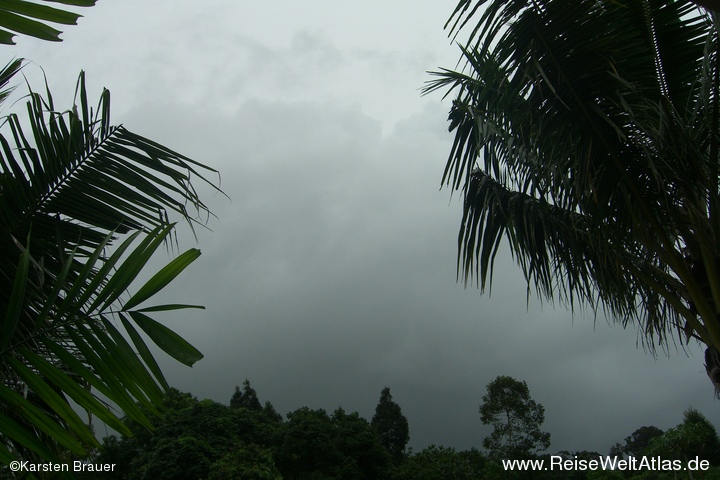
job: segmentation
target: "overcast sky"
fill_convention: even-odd
[[[235,387],[248,377],[263,403],[268,399],[283,414],[304,406],[332,411],[339,406],[371,419],[382,388],[388,386],[410,422],[410,444],[416,451],[430,444],[479,449],[490,428],[481,425],[478,409],[487,384],[500,374],[527,381],[532,397],[546,407],[544,429],[553,435],[550,451],[587,449],[603,453],[644,424],[666,429],[681,422],[683,410],[694,406],[720,428],[720,408],[703,367],[702,349],[695,346],[655,358],[639,346],[636,330],[612,326],[604,318],[526,299],[526,283],[506,250],[499,254],[491,296],[456,282],[455,260],[461,203],[439,184],[451,142],[446,120],[450,99],[419,95],[429,70],[455,66],[459,53],[442,28],[455,2],[380,1],[344,2],[321,0],[260,2],[241,0],[100,1],[96,7],[84,10],[79,26],[66,28],[60,45],[20,38],[16,47],[3,47],[6,57],[23,56],[43,67],[58,105],[68,107],[79,71],[85,69],[89,86],[96,98],[103,86],[111,90],[114,121],[218,169],[227,198],[209,194],[205,200],[217,215],[197,240],[184,231],[181,248],[199,247],[204,255],[166,292],[165,300],[204,304],[207,309],[162,318],[206,355],[193,369],[163,360],[169,383],[196,396],[228,403]],[[26,74],[37,81],[39,69],[30,65]]]

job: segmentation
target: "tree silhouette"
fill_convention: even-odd
[[[392,400],[392,396],[388,387],[385,387],[381,392],[380,400],[376,407],[374,416],[371,421],[371,425],[380,437],[381,443],[387,450],[396,462],[403,458],[405,447],[409,440],[409,428],[407,419],[402,413],[401,407],[397,403]]]
[[[235,391],[230,400],[230,406],[234,408],[246,408],[252,410],[262,410],[262,406],[258,398],[255,390],[251,386],[249,380],[245,379],[243,383],[243,387],[241,392],[240,387],[236,386]]]
[[[499,376],[487,385],[487,393],[482,397],[483,402],[480,407],[481,420],[484,424],[493,426],[493,432],[483,440],[483,446],[489,450],[491,456],[495,458],[511,458],[526,457],[539,451],[546,450],[550,445],[550,434],[539,430],[544,420],[544,407],[533,400],[530,396],[529,389],[525,381],[520,382],[509,376]]]

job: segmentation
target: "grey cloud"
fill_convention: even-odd
[[[690,402],[713,419],[713,404],[698,355],[654,359],[636,348],[636,334],[579,311],[574,319],[567,310],[526,297],[526,287],[518,268],[504,252],[499,259],[492,296],[455,282],[455,242],[459,206],[447,190],[438,191],[439,177],[448,146],[446,136],[430,134],[438,123],[434,108],[397,124],[392,135],[382,135],[379,123],[357,108],[305,102],[285,103],[254,100],[243,105],[234,116],[213,121],[184,114],[182,107],[154,108],[179,120],[181,145],[202,159],[203,145],[213,145],[212,162],[223,165],[223,181],[233,202],[219,200],[213,234],[203,234],[200,247],[205,251],[192,275],[176,285],[178,291],[191,290],[209,309],[199,321],[194,313],[178,322],[207,357],[190,371],[168,363],[174,382],[198,394],[226,402],[234,385],[249,377],[264,400],[271,400],[282,413],[304,406],[331,409],[341,406],[370,417],[381,387],[389,386],[411,422],[411,443],[417,450],[432,442],[463,448],[478,447],[487,428],[481,425],[477,411],[486,383],[504,373],[527,381],[535,398],[546,406],[546,428],[553,434],[553,449],[592,449],[604,452],[641,425],[674,426]],[[669,391],[665,385],[670,377],[684,388]],[[145,115],[143,129],[162,124]]]

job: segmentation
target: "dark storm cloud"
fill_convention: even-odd
[[[264,400],[271,400],[282,413],[306,406],[331,410],[339,406],[371,416],[381,388],[388,385],[411,422],[411,444],[419,449],[432,442],[465,448],[479,446],[488,429],[480,424],[477,409],[486,384],[503,373],[528,382],[534,398],[546,406],[546,429],[553,434],[553,449],[592,449],[604,452],[641,425],[654,424],[665,429],[678,423],[690,397],[700,400],[692,404],[712,418],[712,397],[701,369],[701,356],[654,359],[636,347],[636,335],[587,312],[570,313],[526,297],[526,287],[518,269],[506,254],[501,254],[491,297],[455,282],[455,243],[459,204],[447,190],[438,191],[441,166],[449,146],[447,137],[432,132],[442,131],[443,108],[429,108],[399,124],[391,134],[382,135],[379,123],[354,106],[340,107],[325,104],[248,101],[234,116],[215,119],[192,116],[182,108],[161,106],[148,109],[176,119],[178,146],[202,156],[204,145],[212,145],[211,160],[223,165],[223,184],[232,201],[215,198],[219,220],[211,224],[214,232],[201,234],[202,257],[190,276],[178,283],[177,290],[189,292],[209,309],[197,320],[195,312],[181,322],[183,331],[207,356],[192,371],[168,364],[176,385],[225,402],[236,384],[249,377]],[[144,130],[160,124],[154,115],[128,116]],[[683,387],[667,389],[668,377]]]

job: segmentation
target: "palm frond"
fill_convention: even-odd
[[[48,1],[41,2],[34,0],[3,0],[0,4],[0,44],[6,44],[11,45],[15,43],[13,39],[17,33],[49,41],[62,41],[59,36],[62,32],[51,26],[47,23],[63,25],[76,25],[80,15],[71,11],[47,5]],[[89,7],[95,5],[96,0],[48,0],[57,3],[73,6]]]
[[[103,244],[94,257],[94,261],[102,264],[108,262],[113,266],[88,265],[71,289],[63,276],[50,288],[56,295],[40,296],[37,279],[42,275],[52,277],[54,272],[25,268],[16,277],[14,289],[23,306],[19,321],[12,321],[12,312],[4,312],[3,335],[0,351],[0,395],[6,403],[1,412],[11,421],[13,436],[0,435],[3,443],[16,453],[29,449],[35,451],[33,429],[38,428],[60,447],[82,455],[97,444],[88,427],[70,407],[69,400],[124,434],[131,434],[103,401],[109,400],[130,418],[149,428],[151,423],[137,406],[137,402],[156,414],[167,384],[146,344],[128,320],[129,317],[162,349],[183,363],[191,366],[203,355],[172,331],[138,311],[125,307],[122,299],[108,300],[128,291],[142,269],[137,266],[147,261],[171,232],[172,225],[152,231],[141,242],[138,232],[124,241],[121,250],[128,253],[122,261],[116,257],[104,260],[102,256]],[[192,249],[172,261],[143,286],[131,300],[136,305],[150,299],[199,256],[199,251]],[[159,305],[154,310],[173,310],[185,306]],[[120,320],[131,344],[114,324]],[[32,392],[31,397],[20,394],[25,388]],[[71,254],[66,262],[73,264],[76,260]],[[1,431],[5,432],[5,422],[0,418]],[[24,265],[38,265],[37,261],[26,261]],[[28,259],[28,249],[22,253]]]
[[[144,427],[153,428],[146,412],[157,415],[167,383],[143,335],[172,357],[191,367],[203,354],[148,314],[200,306],[178,304],[154,305],[147,303],[200,256],[199,250],[191,249],[173,259],[132,294],[133,283],[159,248],[171,242],[176,218],[201,226],[212,213],[200,199],[190,180],[209,182],[204,175],[215,171],[155,142],[110,123],[109,92],[104,91],[96,108],[89,106],[82,72],[76,89],[76,104],[67,111],[56,110],[49,90],[44,95],[29,91],[25,119],[14,113],[7,115],[0,140],[0,291],[0,459],[41,458],[54,461],[66,452],[82,457],[98,445],[88,425],[75,413],[74,404],[124,434],[132,435],[119,419],[120,412]],[[1,89],[22,64],[13,61],[0,74]]]
[[[217,173],[188,158],[119,126],[111,126],[109,116],[110,92],[104,91],[96,110],[89,107],[83,73],[78,82],[79,106],[61,113],[56,112],[50,94],[45,98],[32,91],[27,106],[31,135],[25,133],[20,116],[11,113],[6,119],[11,138],[0,137],[0,190],[4,193],[0,203],[0,240],[5,251],[18,251],[14,244],[17,239],[31,238],[29,250],[41,253],[44,264],[55,268],[64,263],[65,252],[76,249],[86,255],[95,250],[110,232],[118,236],[139,229],[154,228],[169,223],[168,213],[173,212],[193,225],[203,221],[210,213],[195,191],[190,179],[208,182],[203,171]],[[0,263],[14,263],[13,256],[6,256]]]
[[[501,239],[505,236],[528,281],[544,298],[581,299],[595,308],[605,308],[624,323],[638,320],[649,344],[665,341],[672,330],[719,346],[720,260],[717,254],[720,231],[718,193],[718,38],[717,19],[688,1],[575,1],[466,0],[459,2],[447,24],[453,36],[468,28],[467,42],[461,47],[463,69],[434,71],[424,93],[440,90],[456,95],[448,119],[455,136],[442,181],[464,194],[465,206],[459,240],[458,272],[468,281],[475,277],[484,289]]]

